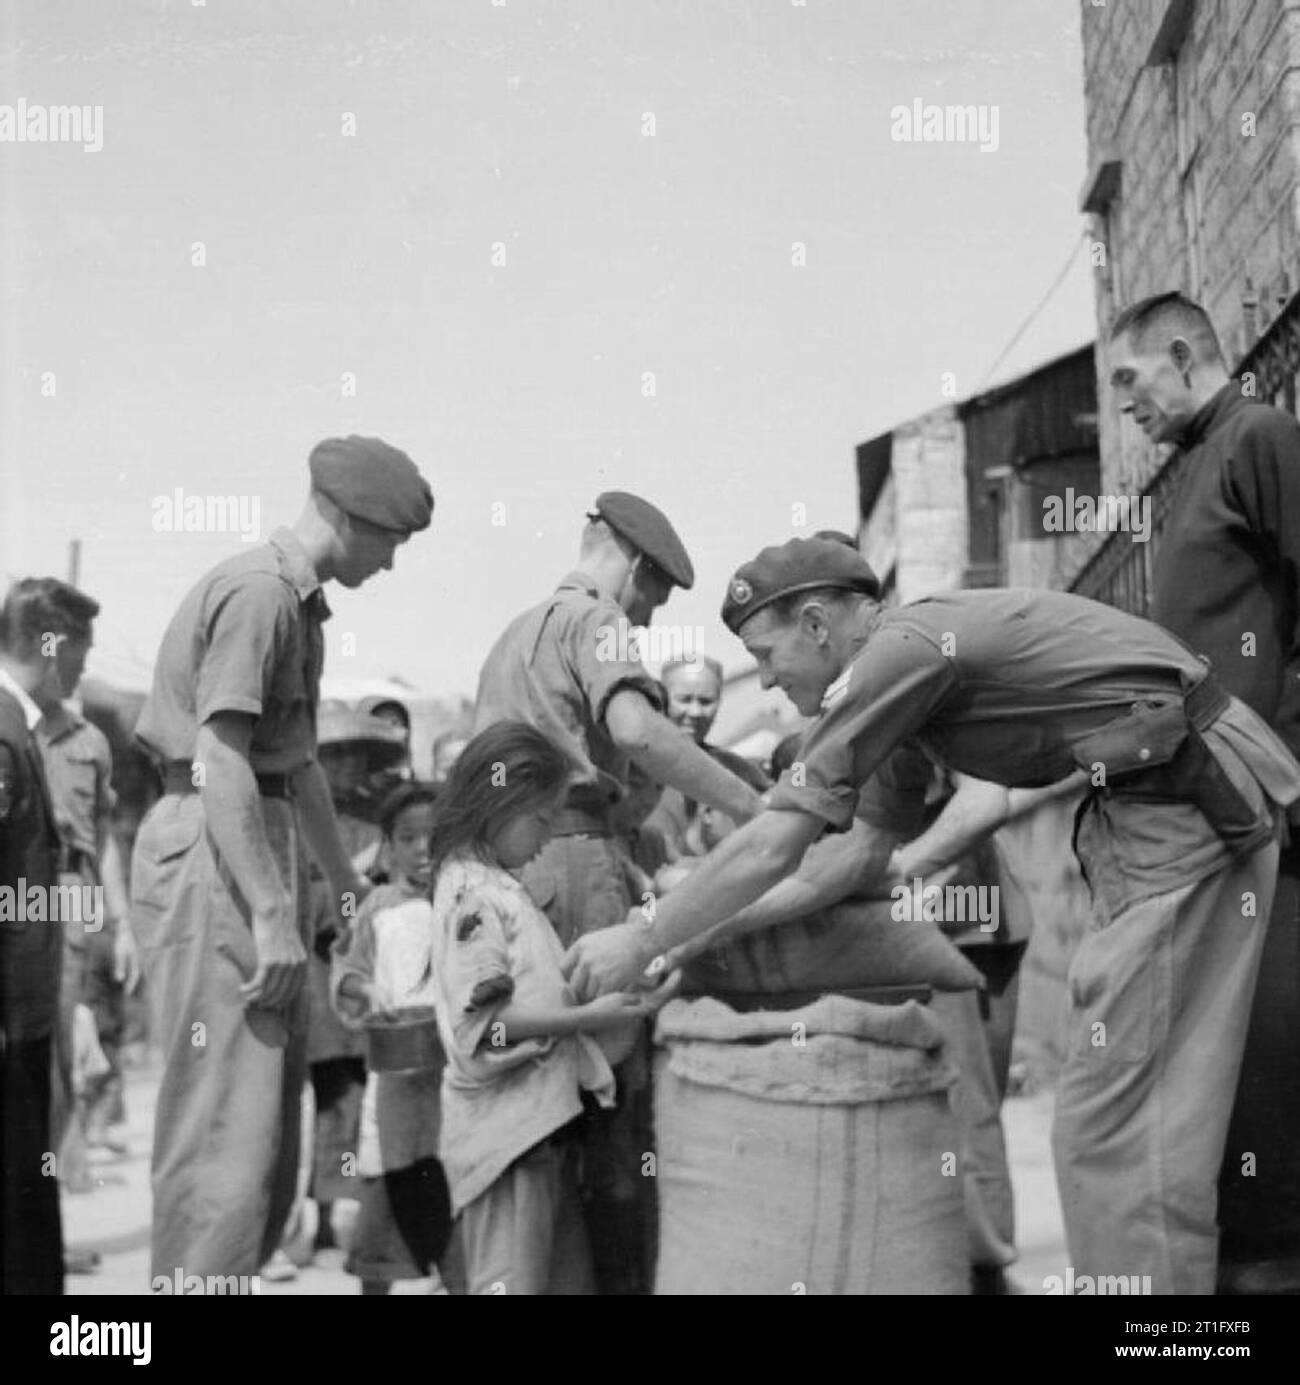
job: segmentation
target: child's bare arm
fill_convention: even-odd
[[[644,1017],[649,1011],[644,993],[614,992],[582,1005],[550,1008],[522,1006],[512,1003],[507,1004],[497,1013],[492,1030],[498,1024],[504,1026],[505,1043],[512,1043],[535,1037],[558,1037],[579,1032],[598,1032]],[[485,1032],[484,1043],[489,1042],[489,1035]],[[502,1031],[496,1030],[498,1040]]]

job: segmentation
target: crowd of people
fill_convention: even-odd
[[[359,588],[433,520],[433,491],[407,455],[377,438],[328,439],[311,452],[309,498],[296,522],[212,569],[184,597],[164,636],[136,736],[155,762],[162,792],[138,829],[128,880],[109,828],[113,798],[107,744],[72,701],[93,636],[96,602],[55,578],[14,583],[0,613],[0,884],[53,891],[72,880],[103,892],[98,918],[55,925],[3,915],[4,1292],[59,1293],[65,1271],[52,1151],[121,1138],[121,1002],[143,973],[162,1070],[154,1123],[151,1276],[290,1277],[319,1247],[337,1243],[365,1295],[425,1276],[452,1293],[652,1293],[661,1222],[654,1174],[656,1018],[703,995],[783,1013],[810,999],[790,983],[741,998],[700,961],[847,900],[888,897],[895,883],[936,876],[997,880],[991,833],[1051,795],[1080,796],[1073,841],[1096,913],[1072,963],[1053,1152],[1074,1273],[1142,1275],[1157,1293],[1199,1293],[1300,1276],[1300,1176],[1295,1163],[1261,1170],[1219,1255],[1220,1183],[1238,1154],[1229,1123],[1260,1121],[1249,1035],[1300,1026],[1295,995],[1255,999],[1262,958],[1296,956],[1298,851],[1287,833],[1300,791],[1300,425],[1229,380],[1206,314],[1180,295],[1160,295],[1121,316],[1110,349],[1120,404],[1150,436],[1189,453],[1149,621],[1062,592],[983,589],[890,606],[851,537],[831,531],[777,543],[737,566],[722,592],[722,623],[811,726],[759,766],[709,741],[725,681],[715,659],[673,661],[654,677],[609,630],[645,625],[695,569],[668,516],[636,494],[606,491],[585,515],[574,570],[505,628],[484,660],[470,730],[440,758],[438,782],[413,775],[405,708],[320,703],[327,583]],[[1016,1240],[998,1108],[1006,1091],[1018,969],[1032,921],[1011,909],[988,931],[944,920],[970,981],[876,986],[855,975],[813,988],[855,1006],[930,1008],[952,1052],[969,1243],[968,1287],[1004,1293]]]

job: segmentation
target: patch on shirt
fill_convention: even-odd
[[[827,710],[847,692],[850,682],[853,667],[851,663],[827,688],[822,700],[821,706],[823,711]]]
[[[502,974],[479,982],[472,990],[466,1010],[481,1009],[498,1001],[508,999],[513,995],[514,981],[510,976]]]
[[[461,942],[469,941],[482,925],[483,921],[478,913],[470,913],[459,919],[457,923],[456,934],[456,941]]]

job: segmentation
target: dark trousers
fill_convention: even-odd
[[[3,1184],[3,1235],[0,1256],[0,1293],[54,1295],[63,1293],[63,1250],[57,1181],[50,1126],[52,1040],[8,1041],[0,1061],[0,1180]]]
[[[582,1129],[580,1181],[583,1212],[590,1244],[596,1292],[602,1295],[647,1295],[652,1292],[657,1251],[657,1192],[651,1164],[654,1148],[649,1028],[645,1026],[634,1052],[614,1069],[617,1085],[617,1106],[606,1110],[587,1100]]]
[[[315,1103],[315,1137],[313,1147],[313,1168],[309,1195],[320,1204],[357,1196],[357,1179],[344,1174],[343,1159],[358,1150],[361,1109],[366,1078],[365,1059],[354,1056],[342,1056],[310,1063],[310,1075]]]
[[[1229,1265],[1300,1256],[1300,842],[1293,842],[1281,857],[1277,888],[1270,918],[1219,1182],[1220,1262]]]
[[[580,1187],[597,1293],[603,1295],[649,1294],[653,1283],[657,1213],[655,1182],[646,1157],[653,1153],[649,1025],[645,1026],[633,1053],[615,1068],[618,1107],[609,1111],[589,1109],[582,1136]],[[546,912],[564,947],[587,933],[625,921],[631,902],[617,849],[607,836],[581,834],[552,837],[522,873],[523,882]]]

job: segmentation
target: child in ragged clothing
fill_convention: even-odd
[[[627,1031],[668,997],[667,986],[654,994],[618,992],[581,1005],[572,1004],[559,966],[564,952],[551,924],[515,875],[549,838],[551,820],[561,805],[572,766],[564,753],[531,726],[502,721],[473,737],[457,762],[435,808],[432,841],[436,1006],[447,1062],[443,1077],[441,1155],[461,1229],[469,1294],[592,1293],[590,1251],[577,1191],[577,1141],[585,1091],[603,1106],[613,1105],[614,1079],[597,1035],[612,1049],[628,1041]]]
[[[446,1253],[452,1227],[446,1178],[437,1156],[442,1064],[409,1072],[369,1072],[363,1104],[358,1170],[362,1177],[361,1206],[346,1268],[362,1280],[362,1294],[386,1294],[394,1280],[424,1278]],[[393,878],[368,894],[348,935],[337,942],[332,957],[331,1000],[338,1015],[352,1027],[394,1010],[438,1004],[433,974],[434,928],[429,898],[429,842],[436,796],[432,787],[409,782],[392,791],[381,808],[380,819]]]

